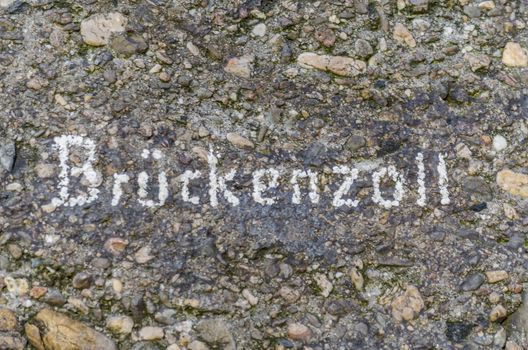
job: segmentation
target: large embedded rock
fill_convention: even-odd
[[[61,313],[56,312],[49,309],[43,309],[35,316],[34,321],[40,332],[40,339],[42,339],[42,344],[34,344],[36,348],[43,345],[45,349],[53,350],[58,349],[93,350],[113,350],[117,349],[115,343],[110,339],[101,333]],[[39,338],[34,333],[30,340],[37,341]]]
[[[512,42],[508,42],[505,47],[503,52],[502,61],[506,66],[511,67],[524,67],[528,66],[528,55],[526,51],[522,48],[520,44]]]
[[[500,171],[497,175],[497,184],[504,190],[510,193],[515,196],[519,196],[523,198],[528,198],[528,175],[523,174],[514,172],[508,169]]]
[[[124,32],[127,21],[125,16],[117,12],[112,12],[110,13],[94,15],[82,21],[80,27],[80,31],[84,42],[89,45],[94,46],[102,46],[107,44],[114,33]]]

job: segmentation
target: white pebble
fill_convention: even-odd
[[[503,150],[507,147],[507,141],[504,137],[500,135],[496,135],[493,139],[493,147],[495,151],[499,152]]]

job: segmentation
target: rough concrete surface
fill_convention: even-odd
[[[524,0],[217,0],[0,0],[0,349],[122,349],[253,349],[528,349],[527,237],[528,225],[528,3]]]

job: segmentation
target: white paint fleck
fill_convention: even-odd
[[[261,196],[263,192],[269,189],[276,188],[278,185],[278,179],[280,175],[279,171],[273,168],[267,169],[259,169],[253,173],[253,198],[255,202],[264,205],[272,205],[276,202],[276,198],[272,197],[265,198]],[[262,177],[266,175],[270,176],[270,180],[267,186],[261,181]]]
[[[113,196],[111,204],[113,206],[117,206],[123,193],[122,187],[121,184],[127,183],[130,179],[128,175],[124,174],[114,174]]]
[[[382,205],[385,209],[389,209],[394,206],[399,206],[400,202],[403,198],[404,192],[403,186],[405,182],[403,176],[396,171],[395,167],[391,165],[392,166],[387,167],[383,167],[379,170],[373,173],[372,178],[374,190],[374,193],[372,198],[375,203]],[[383,177],[387,175],[395,182],[395,189],[393,195],[393,200],[385,199],[382,197],[380,189],[380,182]]]
[[[359,200],[345,199],[347,200],[341,199],[345,194],[349,192],[350,188],[355,180],[358,178],[359,171],[356,169],[351,169],[347,166],[333,166],[333,173],[338,174],[345,175],[345,180],[334,194],[333,202],[332,203],[334,207],[339,207],[345,205],[349,207],[357,207],[359,203]]]
[[[441,197],[442,195],[441,202],[442,205],[446,205],[450,204],[449,194],[448,187],[448,178],[446,165],[443,154],[439,154],[439,162],[437,168],[438,173],[439,175],[438,184],[440,189]]]
[[[157,160],[159,160],[163,158],[163,153],[159,150],[155,149],[152,153],[153,158]]]
[[[212,149],[208,152],[208,163],[210,168],[209,179],[209,192],[211,205],[215,208],[218,204],[218,190],[222,191],[223,195],[230,204],[234,206],[238,206],[240,202],[238,198],[230,191],[227,188],[226,182],[233,180],[236,173],[236,169],[233,169],[224,176],[218,176],[217,171],[218,159],[214,155]]]
[[[310,170],[304,171],[298,170],[294,170],[290,182],[293,186],[292,203],[295,204],[300,204],[301,200],[301,194],[300,187],[298,183],[298,178],[309,178],[309,190],[310,188],[309,196],[312,203],[318,203],[320,197],[318,193],[317,181],[317,173]]]
[[[53,198],[51,203],[58,207],[61,205],[71,206],[82,205],[93,202],[98,197],[99,191],[96,187],[100,182],[96,172],[94,170],[92,165],[95,159],[95,143],[90,139],[79,136],[68,135],[53,138],[55,143],[54,148],[58,149],[60,165],[61,170],[59,174],[59,183],[58,185],[60,198]],[[78,176],[83,174],[89,185],[88,194],[81,194],[76,197],[70,197],[69,190],[70,176]],[[80,147],[86,149],[86,160],[81,167],[69,166],[68,161],[70,150],[72,146]]]
[[[182,187],[182,198],[184,202],[189,202],[193,204],[198,205],[199,203],[199,197],[197,196],[190,197],[189,186],[190,180],[193,180],[198,178],[202,175],[200,171],[194,171],[186,170],[180,177],[180,182],[181,180],[183,184]]]
[[[141,156],[144,159],[148,159],[150,155],[150,151],[147,149],[143,149]]]
[[[419,197],[416,202],[419,206],[424,207],[426,204],[426,198],[425,175],[425,167],[423,162],[424,158],[423,154],[422,153],[418,153],[415,160],[418,168],[418,174],[417,178],[418,186],[418,191]]]

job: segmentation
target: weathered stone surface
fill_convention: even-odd
[[[505,47],[503,51],[502,61],[506,66],[511,67],[524,67],[528,66],[528,54],[525,49],[521,47],[519,43],[512,42],[508,42]]]
[[[85,43],[94,46],[102,46],[107,44],[112,34],[125,31],[127,20],[125,16],[117,12],[106,13],[96,14],[82,21],[80,27],[81,34]]]
[[[391,305],[392,309],[392,314],[396,321],[409,321],[417,317],[425,305],[421,295],[418,289],[414,286],[408,285],[404,293],[394,299]]]
[[[506,191],[515,196],[519,196],[522,198],[528,198],[528,175],[523,174],[514,172],[510,170],[506,169],[498,172],[497,177],[497,183],[499,187]]]
[[[46,349],[67,349],[90,350],[111,350],[118,349],[112,340],[101,333],[61,313],[56,312],[49,309],[43,309],[37,314],[32,322],[39,328],[43,343]]]
[[[366,63],[349,57],[339,56],[321,55],[311,52],[305,52],[298,56],[297,62],[301,66],[307,68],[313,68],[334,73],[337,75],[354,77],[366,71]]]

